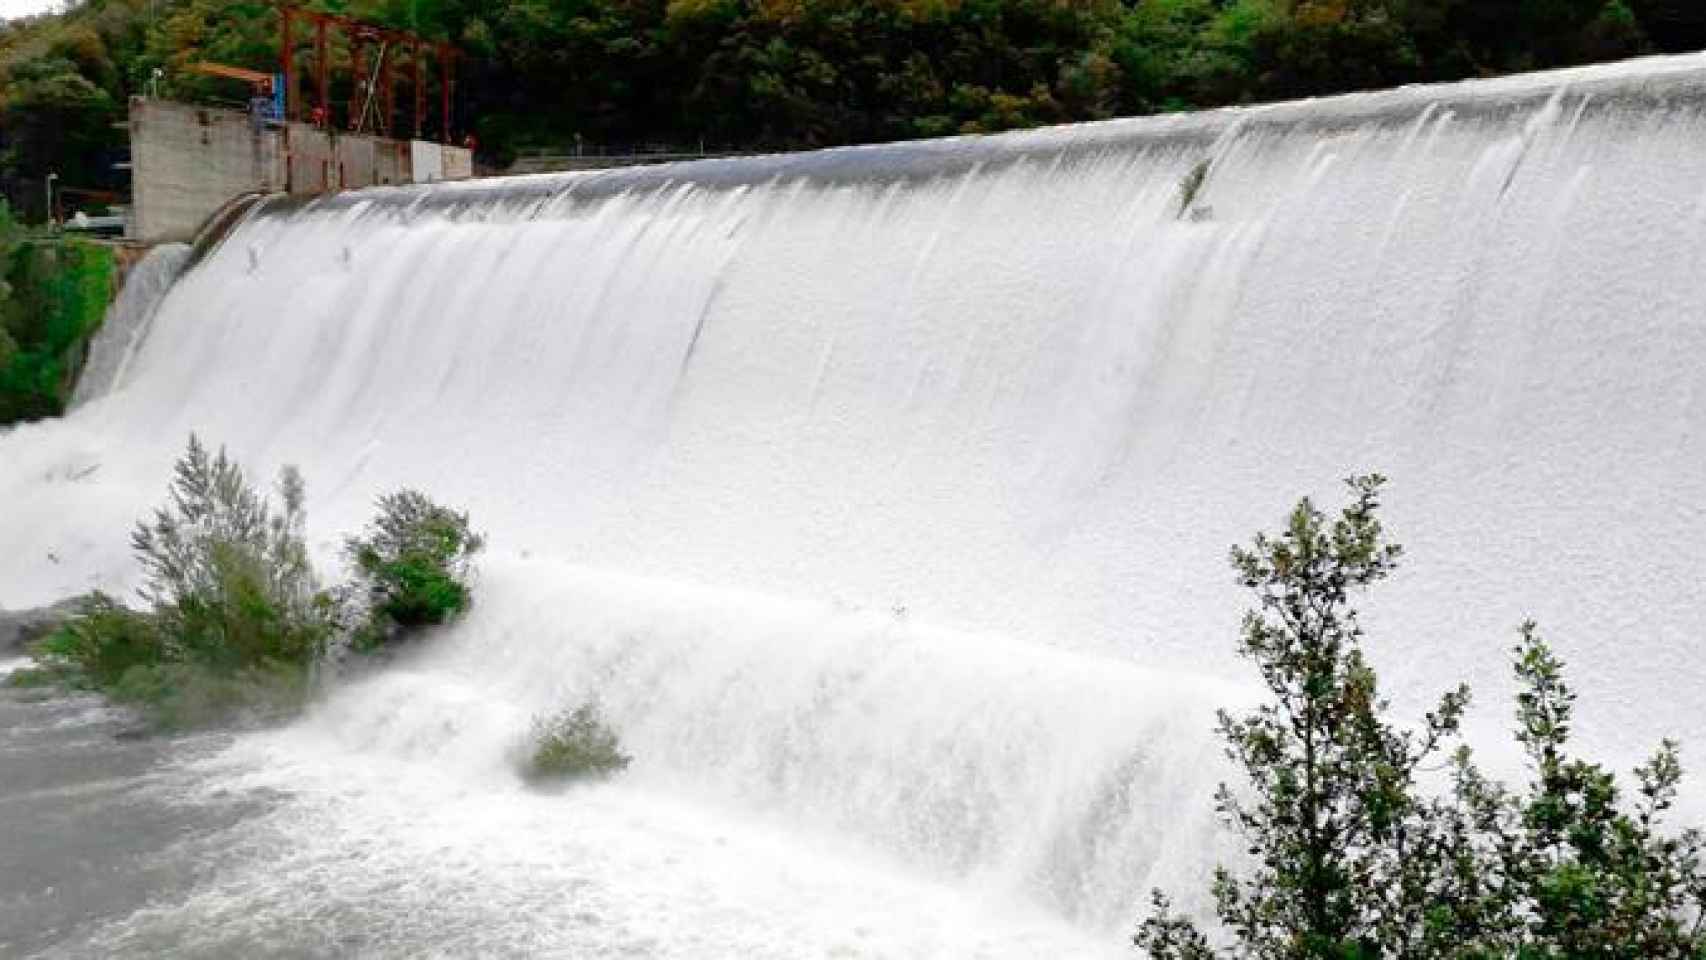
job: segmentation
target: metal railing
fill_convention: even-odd
[[[537,148],[519,150],[515,160],[504,172],[508,174],[537,173],[600,169],[684,161],[732,158],[758,155],[756,151],[685,149],[661,146],[641,147],[597,145],[578,148],[572,151]]]

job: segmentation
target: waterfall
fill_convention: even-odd
[[[124,370],[146,337],[149,324],[165,294],[189,260],[191,249],[187,244],[167,243],[152,248],[131,268],[100,329],[91,343],[88,356],[75,389],[71,406],[76,407],[113,390],[121,381]]]
[[[629,777],[575,809],[627,838],[626,804],[673,803],[789,832],[934,884],[1026,904],[1114,948],[1150,883],[1197,885],[1219,850],[1207,807],[1219,770],[1211,710],[1250,696],[1232,647],[1244,602],[1225,567],[1227,546],[1276,525],[1299,494],[1334,503],[1339,477],[1375,469],[1390,476],[1389,523],[1407,562],[1365,605],[1372,657],[1402,712],[1462,679],[1477,688],[1477,730],[1505,737],[1513,628],[1531,615],[1572,665],[1587,749],[1629,760],[1665,734],[1706,750],[1706,575],[1706,55],[1261,107],[795,155],[365,191],[257,210],[171,287],[122,377],[61,420],[0,434],[0,605],[28,606],[92,587],[128,588],[127,525],[157,500],[188,432],[224,445],[261,475],[293,462],[308,478],[310,532],[326,565],[381,492],[410,485],[469,510],[492,543],[472,616],[397,669],[352,684],[302,723],[242,747],[279,789],[323,784],[327,815],[351,830],[354,786],[430,777],[444,803],[523,803],[506,752],[536,714],[599,697],[637,758]],[[513,827],[480,820],[480,841],[527,864]],[[833,897],[805,878],[779,929]],[[963,939],[889,945],[901,955],[969,955]],[[412,833],[360,833],[400,857]],[[354,869],[327,851],[302,876]],[[502,806],[537,830],[553,814]]]

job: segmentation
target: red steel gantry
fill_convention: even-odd
[[[408,50],[413,92],[413,138],[424,136],[426,108],[426,51],[431,51],[438,64],[441,116],[441,142],[451,143],[454,64],[461,52],[446,42],[428,40],[412,32],[384,27],[337,14],[313,11],[280,4],[280,63],[284,86],[284,110],[287,120],[301,120],[302,110],[295,56],[294,23],[299,20],[313,26],[313,51],[316,104],[311,113],[320,124],[331,124],[328,28],[341,29],[350,50],[354,80],[345,118],[350,130],[363,131],[370,115],[376,113],[374,129],[390,137],[395,116],[394,77],[401,51]],[[370,75],[364,60],[369,46],[377,46],[377,56]]]

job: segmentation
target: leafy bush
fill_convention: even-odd
[[[391,641],[418,627],[444,623],[468,609],[473,556],[484,546],[483,538],[470,529],[468,516],[437,504],[418,491],[405,490],[379,498],[379,513],[360,537],[348,538],[345,549],[354,572],[358,602],[365,607],[364,622],[353,642],[358,649],[371,649]]]
[[[130,669],[106,691],[113,701],[140,708],[157,728],[169,730],[197,729],[225,723],[239,717],[262,721],[284,718],[296,713],[308,699],[311,690],[309,672],[293,664],[271,660],[227,670],[195,661],[140,665]]]
[[[304,536],[304,483],[294,467],[281,471],[278,506],[252,487],[222,448],[214,455],[193,434],[171,482],[168,502],[132,532],[131,544],[144,572],[143,609],[132,609],[99,592],[81,599],[73,614],[32,648],[37,666],[8,677],[9,686],[52,685],[103,691],[116,701],[140,707],[159,727],[197,727],[243,714],[271,717],[286,714],[305,703],[315,667],[336,641],[372,647],[425,624],[443,622],[468,607],[472,556],[484,543],[470,531],[468,519],[411,490],[380,498],[380,513],[361,537],[346,541],[358,580],[333,592],[322,590],[309,561]],[[345,605],[358,594],[362,608],[352,617]]]
[[[61,665],[38,665],[16,669],[5,675],[2,686],[14,689],[39,690],[76,689],[83,682],[81,675],[72,669]]]
[[[1470,696],[1466,686],[1447,692],[1415,732],[1396,729],[1388,719],[1349,595],[1391,574],[1401,553],[1378,522],[1380,476],[1352,478],[1353,502],[1332,523],[1306,499],[1294,509],[1282,537],[1257,536],[1252,547],[1231,554],[1240,582],[1259,599],[1243,626],[1239,653],[1256,665],[1273,700],[1245,718],[1221,712],[1218,728],[1228,755],[1250,778],[1247,794],[1222,785],[1215,800],[1222,819],[1245,839],[1254,864],[1244,876],[1218,869],[1211,890],[1228,945],[1216,949],[1191,919],[1178,915],[1160,890],[1134,939],[1154,960],[1205,960],[1209,958],[1578,958],[1706,958],[1706,877],[1700,833],[1664,834],[1661,817],[1673,805],[1682,774],[1674,744],[1666,742],[1651,761],[1637,769],[1638,799],[1628,805],[1612,772],[1566,755],[1574,695],[1562,680],[1562,664],[1527,623],[1516,649],[1518,735],[1536,779],[1523,793],[1513,793],[1477,771],[1465,746],[1450,754],[1450,791],[1430,796],[1417,782],[1424,764],[1455,738]]]
[[[1513,662],[1519,685],[1516,732],[1535,778],[1520,795],[1481,780],[1469,769],[1475,790],[1459,792],[1459,805],[1485,825],[1484,835],[1493,855],[1475,865],[1492,879],[1479,906],[1501,920],[1486,938],[1491,948],[1528,957],[1706,958],[1706,840],[1697,829],[1670,836],[1663,829],[1663,815],[1674,806],[1683,774],[1676,743],[1666,739],[1648,762],[1635,768],[1636,796],[1629,798],[1613,773],[1599,764],[1572,757],[1568,751],[1575,695],[1563,679],[1563,665],[1529,622],[1522,627]]]
[[[115,684],[133,667],[156,665],[162,661],[162,635],[154,618],[126,608],[104,593],[96,592],[81,599],[77,613],[37,645],[35,651],[38,658],[53,661],[72,669],[80,684],[102,689]]]
[[[300,702],[311,669],[335,629],[331,599],[318,588],[303,541],[303,483],[294,468],[282,471],[280,510],[247,484],[240,468],[222,450],[211,455],[194,435],[176,467],[168,503],[133,531],[132,546],[144,570],[143,609],[133,610],[98,592],[84,599],[76,614],[34,647],[40,670],[73,686],[106,691],[116,700],[140,706],[160,726],[199,725],[226,717],[238,708]]]
[[[621,750],[618,736],[607,724],[596,704],[588,703],[548,718],[536,719],[529,737],[531,752],[525,762],[524,777],[537,784],[609,777],[626,769],[632,759]]]
[[[305,665],[319,657],[335,627],[330,597],[321,591],[308,560],[304,539],[303,480],[295,468],[285,467],[280,478],[281,509],[275,512],[270,502],[247,483],[240,468],[221,450],[212,457],[192,434],[186,454],[176,465],[169,503],[134,531],[131,542],[147,577],[142,592],[162,635],[166,660],[194,660],[229,669],[272,661]]]

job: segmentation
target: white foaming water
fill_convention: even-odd
[[[1706,579],[1699,574],[1706,508],[1706,57],[1679,57],[1507,80],[1013,135],[617,172],[365,192],[253,216],[172,288],[118,388],[55,422],[0,435],[0,603],[18,607],[132,579],[124,531],[157,497],[188,431],[225,444],[256,470],[301,465],[323,559],[384,490],[411,484],[471,510],[494,544],[474,616],[404,665],[350,685],[299,726],[241,742],[219,776],[293,791],[248,870],[111,936],[144,951],[213,917],[286,926],[304,885],[352,891],[325,922],[353,948],[410,953],[402,916],[443,932],[448,952],[1059,954],[1114,947],[1149,883],[1198,884],[1214,853],[1205,818],[1216,770],[1209,709],[1243,696],[1231,647],[1242,602],[1224,570],[1225,546],[1276,522],[1293,497],[1361,469],[1392,475],[1390,522],[1409,560],[1368,607],[1376,661],[1403,707],[1461,678],[1476,684],[1486,728],[1502,734],[1510,631],[1535,615],[1574,667],[1586,747],[1625,759],[1667,733],[1705,745]],[[621,784],[558,797],[524,795],[505,756],[532,718],[591,693],[601,696],[637,760]],[[1209,172],[1187,212],[1179,188],[1204,160]],[[667,916],[709,884],[687,928]],[[398,890],[397,917],[370,902]]]
[[[910,626],[889,615],[833,613],[769,599],[527,562],[497,561],[483,573],[479,607],[449,635],[346,686],[294,728],[249,738],[204,768],[211,791],[286,791],[297,799],[206,844],[233,866],[184,902],[144,912],[104,932],[93,948],[220,957],[257,943],[293,953],[515,955],[1017,957],[1118,955],[1135,894],[1156,871],[1192,877],[1212,842],[1200,801],[1212,787],[1211,766],[1170,763],[1185,752],[1212,750],[1200,705],[1225,691],[1031,645]],[[532,718],[596,697],[636,760],[615,784],[546,795],[520,789],[516,754]]]
[[[106,320],[91,344],[89,354],[75,389],[72,406],[79,406],[116,388],[140,345],[146,338],[148,327],[167,291],[191,259],[192,249],[188,244],[166,243],[151,248],[129,271],[122,288],[108,311]]]

